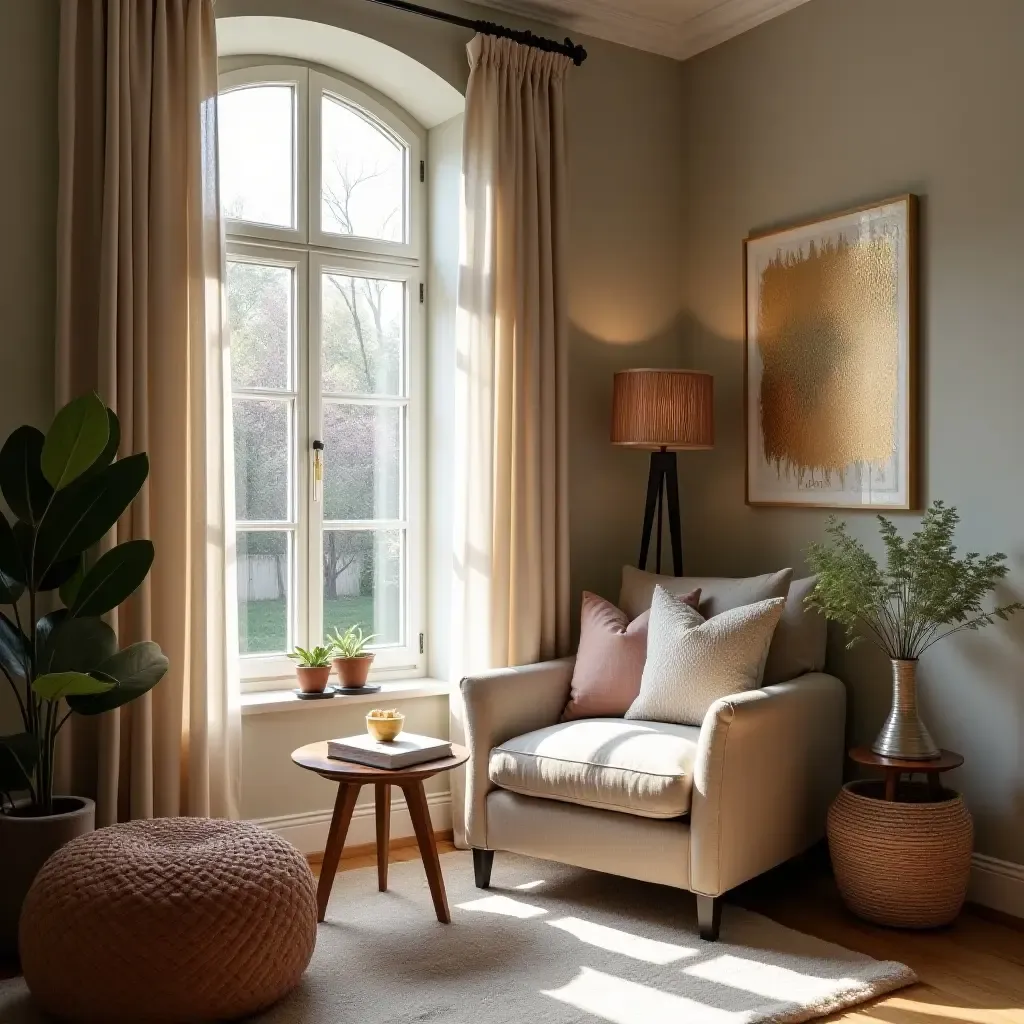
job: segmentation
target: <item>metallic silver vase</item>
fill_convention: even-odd
[[[872,752],[889,758],[909,760],[930,760],[940,757],[940,752],[918,715],[917,701],[916,660],[892,660],[893,696],[892,708],[884,726],[872,746]]]

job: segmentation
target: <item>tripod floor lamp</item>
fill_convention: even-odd
[[[683,572],[680,509],[676,452],[680,450],[706,450],[714,447],[713,378],[710,374],[689,370],[635,369],[616,373],[614,379],[611,439],[613,444],[652,451],[639,562],[640,569],[646,569],[656,519],[656,571],[661,572],[663,506],[667,503],[668,522],[674,575],[681,576]]]

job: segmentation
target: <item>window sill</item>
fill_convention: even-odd
[[[351,695],[337,695],[334,699],[316,700],[302,700],[295,696],[291,689],[266,690],[243,693],[241,699],[242,716],[257,714],[325,710],[336,710],[351,705],[378,705],[396,701],[433,696],[445,696],[451,692],[451,684],[427,677],[402,681],[380,681],[380,692]]]

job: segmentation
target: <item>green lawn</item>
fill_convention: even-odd
[[[241,653],[281,652],[286,650],[286,601],[282,599],[253,601],[239,604],[239,628]],[[343,629],[354,624],[360,624],[366,633],[373,633],[374,601],[372,596],[356,596],[324,600],[324,619],[326,630],[331,632],[336,625]]]

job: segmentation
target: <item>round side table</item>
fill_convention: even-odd
[[[892,801],[897,800],[900,777],[904,775],[925,774],[931,795],[940,797],[942,789],[940,775],[963,765],[964,759],[961,754],[947,750],[940,750],[940,757],[930,760],[910,760],[891,758],[876,754],[869,747],[858,747],[850,750],[849,755],[852,761],[858,764],[880,769],[884,775],[885,800]]]
[[[442,923],[451,923],[451,917],[423,783],[425,779],[460,766],[469,760],[469,752],[463,747],[453,744],[453,756],[422,763],[405,769],[386,770],[327,757],[328,744],[325,740],[298,749],[290,755],[295,764],[339,785],[317,889],[318,922],[323,921],[346,837],[359,791],[365,785],[374,784],[376,799],[376,830],[379,891],[387,891],[391,788],[395,784],[403,790],[426,874],[437,918]]]

